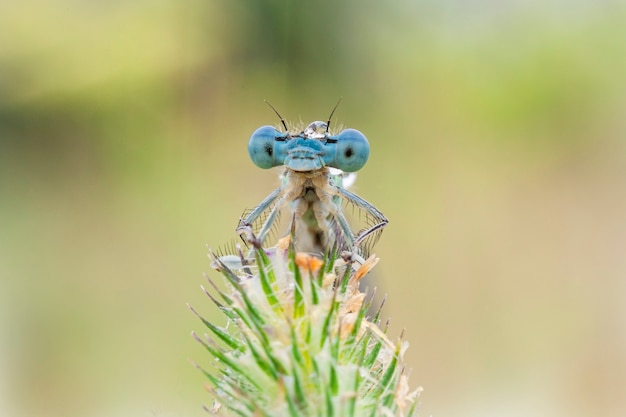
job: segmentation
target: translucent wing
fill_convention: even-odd
[[[369,257],[373,248],[382,234],[383,228],[387,225],[388,221],[386,217],[373,205],[352,192],[340,187],[338,191],[342,201],[342,211],[346,217],[350,219],[350,226],[353,236],[353,242],[351,242],[354,249],[358,249],[361,255],[365,258]]]

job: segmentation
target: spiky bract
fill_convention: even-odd
[[[254,253],[256,260],[252,265],[227,266],[222,258],[214,256],[214,265],[226,278],[228,290],[221,290],[212,283],[212,291],[207,293],[227,318],[227,327],[221,327],[201,318],[211,334],[203,337],[193,334],[214,358],[215,371],[203,371],[209,380],[208,388],[216,398],[210,413],[225,415],[278,417],[315,416],[409,416],[414,414],[417,391],[409,392],[402,356],[407,344],[400,339],[393,343],[379,327],[380,309],[371,319],[366,316],[371,303],[359,289],[359,281],[379,260],[373,256],[358,267],[333,257],[319,258],[294,252],[292,244],[280,245],[270,250],[255,248]]]

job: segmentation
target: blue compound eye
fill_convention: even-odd
[[[257,129],[251,136],[248,145],[248,149],[249,155],[254,164],[263,169],[268,169],[277,166],[282,165],[283,161],[279,159],[277,153],[280,153],[276,146],[277,138],[285,136],[279,132],[272,126],[264,126]]]
[[[353,129],[346,129],[332,139],[336,139],[335,150],[332,160],[327,164],[346,172],[356,172],[364,166],[368,159],[370,151],[369,144],[366,138],[360,131]]]

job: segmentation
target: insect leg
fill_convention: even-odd
[[[368,202],[357,195],[343,188],[337,187],[336,190],[339,195],[365,211],[370,219],[368,227],[360,231],[353,242],[354,246],[358,246],[368,239],[373,239],[366,246],[364,249],[367,254],[376,241],[377,237],[381,233],[383,228],[388,224],[388,220],[378,209]]]
[[[281,193],[283,187],[279,187],[267,196],[262,202],[243,218],[240,221],[236,231],[240,232],[243,228],[254,224],[256,220],[266,212],[266,210],[270,209],[270,211],[260,228],[256,230],[257,236],[261,243],[263,242],[267,234],[271,228],[277,217],[282,203]]]

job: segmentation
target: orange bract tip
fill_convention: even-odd
[[[371,255],[359,268],[354,274],[350,280],[354,282],[358,282],[378,263],[379,259],[375,255]]]
[[[304,253],[297,253],[295,259],[296,263],[299,268],[308,270],[311,272],[315,272],[319,270],[323,266],[324,262],[320,259],[314,256]]]

